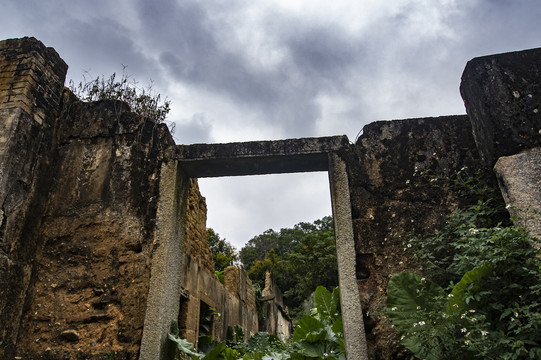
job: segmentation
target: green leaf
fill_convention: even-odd
[[[491,263],[486,263],[467,272],[458,283],[454,286],[446,305],[447,313],[451,314],[458,312],[463,312],[468,306],[465,299],[466,295],[470,289],[470,285],[473,284],[477,289],[482,278],[491,273],[492,269]]]
[[[331,310],[333,315],[333,319],[340,315],[341,311],[340,295],[340,291],[339,287],[335,287],[332,293],[331,306]]]
[[[225,340],[217,345],[207,354],[201,359],[204,360],[218,360],[221,358],[221,354],[226,350],[227,346]]]
[[[395,275],[389,281],[387,292],[387,312],[393,323],[401,333],[409,329],[418,320],[416,315],[418,308],[437,307],[437,303],[433,302],[435,298],[444,297],[444,292],[442,288],[433,282],[427,281],[423,281],[417,274],[403,272]]]
[[[326,318],[330,317],[335,311],[333,311],[332,296],[331,292],[329,292],[326,288],[322,286],[318,286],[315,291],[315,301],[318,312],[322,316]],[[334,310],[335,310],[336,305],[334,305]]]
[[[304,315],[298,323],[293,334],[292,341],[297,342],[303,340],[310,342],[314,342],[325,339],[327,335],[327,333],[324,328],[324,324],[320,321],[308,315]]]
[[[339,316],[335,321],[332,326],[332,331],[336,334],[342,335],[343,333],[343,323],[342,316]]]
[[[174,320],[171,323],[170,330],[170,334],[172,334],[174,336],[178,337],[179,333],[178,321]]]
[[[176,343],[178,350],[182,352],[191,356],[194,356],[198,358],[202,356],[202,354],[196,353],[194,347],[194,345],[187,340],[185,339],[180,339],[178,336],[178,332],[176,336],[170,333],[169,332],[168,337],[168,338],[172,341]]]

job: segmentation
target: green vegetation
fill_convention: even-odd
[[[420,359],[541,359],[541,263],[538,253],[532,245],[540,240],[531,237],[522,228],[493,220],[501,218],[501,209],[491,197],[494,192],[488,190],[478,182],[464,177],[462,191],[468,192],[477,202],[456,211],[450,216],[445,227],[428,238],[414,236],[406,243],[404,251],[412,253],[422,265],[422,274],[402,273],[393,276],[390,280],[387,291],[388,296],[386,311],[395,328],[401,336],[401,343]]]
[[[79,98],[84,101],[93,102],[91,101],[112,100],[125,102],[130,108],[134,112],[157,123],[165,122],[166,117],[170,110],[170,101],[166,99],[162,103],[160,94],[153,94],[152,81],[146,88],[140,87],[138,83],[130,78],[126,71],[126,66],[123,66],[122,74],[119,79],[114,72],[107,80],[103,75],[87,82],[86,78],[77,85],[71,80],[69,84],[70,90]],[[174,123],[170,123],[169,126],[172,132],[174,129]]]
[[[332,217],[327,216],[312,223],[301,222],[292,228],[284,228],[279,231],[269,230],[251,239],[240,252],[240,259],[248,275],[255,285],[264,288],[266,271],[272,272],[275,280],[284,295],[284,302],[289,308],[292,315],[299,315],[302,310],[302,304],[311,294],[315,286],[320,285],[331,289],[338,285],[338,276],[333,223]]]
[[[215,265],[215,271],[223,275],[223,270],[227,267],[235,264],[238,258],[236,250],[226,239],[222,239],[211,227],[207,231],[207,242],[212,252]]]
[[[291,342],[287,344],[282,343],[276,336],[265,333],[258,333],[244,343],[242,334],[239,337],[239,329],[236,329],[237,341],[234,341],[232,336],[226,341],[218,342],[204,340],[203,345],[199,342],[200,352],[195,351],[194,345],[185,340],[179,338],[178,326],[176,322],[172,323],[169,339],[175,343],[181,359],[205,360],[232,359],[255,360],[279,360],[283,359],[302,360],[322,359],[345,360],[345,346],[343,332],[342,318],[340,312],[339,291],[336,287],[332,293],[320,285],[315,292],[314,298],[316,306],[309,315],[304,315],[295,328]],[[233,334],[233,330],[229,333]]]

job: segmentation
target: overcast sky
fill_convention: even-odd
[[[458,89],[462,71],[467,61],[473,57],[541,46],[541,0],[535,0],[302,0],[165,0],[91,0],[3,0],[0,9],[0,38],[34,36],[57,51],[69,66],[68,78],[78,83],[86,72],[88,77],[122,72],[122,65],[127,65],[127,72],[144,85],[153,79],[155,90],[173,101],[169,120],[176,123],[175,140],[180,144],[243,141],[347,134],[352,142],[364,125],[373,121],[465,113]],[[269,228],[290,227],[301,221],[311,221],[331,213],[327,173],[226,178],[199,181],[209,208],[209,226],[237,246]]]

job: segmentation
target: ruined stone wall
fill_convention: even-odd
[[[12,357],[19,332],[19,327],[21,316],[34,270],[34,259],[41,243],[38,231],[47,198],[47,193],[53,173],[51,166],[56,152],[57,118],[67,66],[53,49],[47,47],[32,38],[6,40],[0,43],[0,325],[0,359]]]
[[[261,299],[264,303],[264,316],[265,322],[259,326],[261,330],[269,333],[274,334],[284,341],[284,342],[290,339],[292,332],[292,326],[291,319],[283,303],[283,297],[282,293],[276,284],[271,273],[267,270],[265,280],[265,287],[262,291],[262,297]]]
[[[145,313],[154,237],[154,223],[159,192],[158,181],[165,148],[173,143],[167,128],[130,113],[124,104],[112,102],[82,103],[66,90],[64,94],[60,120],[58,156],[52,165],[55,169],[51,184],[47,205],[39,232],[41,247],[36,257],[32,288],[28,298],[17,345],[17,354],[24,358],[46,356],[54,358],[100,356],[113,352],[120,358],[137,358]]]
[[[156,319],[146,319],[152,268],[158,252],[169,248],[157,229],[162,191],[160,187],[162,164],[167,161],[169,172],[180,171],[173,159],[167,159],[167,148],[174,144],[166,127],[131,114],[125,104],[114,102],[82,103],[62,87],[67,67],[58,55],[33,38],[0,41],[0,359],[25,358],[104,358],[110,354],[118,359],[138,358],[143,328]],[[381,314],[388,278],[395,273],[421,269],[403,249],[407,232],[428,234],[439,228],[454,208],[467,202],[449,180],[458,171],[484,170],[490,183],[497,184],[491,167],[499,160],[498,177],[507,202],[521,210],[540,207],[536,191],[527,190],[541,178],[536,168],[539,154],[541,121],[539,92],[540,50],[477,58],[467,64],[460,87],[469,115],[376,122],[367,126],[356,144],[338,154],[347,164],[356,255],[356,277],[363,305],[370,359],[408,359],[412,357],[400,346],[395,332]],[[225,269],[225,288],[213,273],[212,255],[206,246],[206,206],[195,181],[190,180],[185,211],[162,214],[162,219],[182,213],[186,222],[182,229],[162,229],[164,234],[183,235],[174,240],[183,273],[174,277],[181,293],[167,300],[175,305],[159,320],[166,324],[179,305],[187,336],[194,341],[197,336],[201,303],[214,307],[223,315],[213,322],[213,335],[222,339],[228,325],[240,324],[250,334],[258,330],[254,294],[249,278],[236,268]],[[535,230],[541,228],[537,220],[526,225]],[[176,227],[184,218],[170,220]],[[529,172],[517,171],[523,165]],[[161,332],[159,342],[167,337]]]
[[[32,38],[0,42],[0,192],[2,205],[0,215],[0,359],[28,358],[99,358],[138,359],[146,315],[152,264],[157,247],[163,246],[156,225],[161,197],[160,178],[167,151],[174,143],[167,127],[135,115],[125,103],[110,101],[83,103],[62,85],[67,67],[54,51]],[[200,300],[213,305],[222,312],[253,333],[257,326],[255,311],[255,295],[246,277],[239,274],[245,287],[234,294],[228,293],[215,275],[212,254],[206,243],[206,206],[195,179],[190,179],[187,186],[188,197],[182,217],[175,220],[183,228],[181,249],[186,272],[181,275],[183,282],[196,281],[196,287],[184,289],[197,299],[196,318]],[[227,322],[215,321],[217,336],[224,338]]]
[[[467,64],[462,79],[461,89],[468,115],[375,122],[364,127],[363,133],[350,153],[342,154],[348,165],[357,262],[357,279],[363,305],[370,359],[412,359],[411,355],[400,346],[396,333],[382,314],[386,299],[385,292],[390,275],[404,271],[419,271],[422,267],[405,251],[407,236],[412,232],[423,235],[431,234],[443,225],[446,218],[456,207],[476,200],[465,197],[453,183],[453,174],[471,175],[478,170],[483,173],[488,184],[497,188],[499,181],[502,192],[514,215],[525,209],[539,208],[538,186],[541,175],[537,169],[540,141],[541,117],[538,111],[539,104],[541,50],[536,49],[521,52],[488,56],[474,59]],[[538,218],[531,217],[522,223],[538,234],[541,226]],[[503,204],[503,198],[497,194],[495,200]],[[496,162],[497,175],[491,169]]]
[[[193,258],[199,258],[201,266],[211,273],[214,274],[214,262],[212,253],[207,243],[207,231],[206,226],[207,210],[205,198],[200,194],[196,179],[190,179],[190,187],[188,195],[188,210],[186,224],[186,229],[185,252]]]
[[[356,266],[358,284],[364,311],[365,325],[371,359],[394,359],[407,358],[407,353],[402,351],[394,332],[385,318],[380,315],[386,300],[386,288],[390,275],[404,271],[419,271],[419,265],[413,261],[410,255],[404,252],[405,239],[410,232],[428,234],[442,225],[449,214],[456,208],[460,201],[453,188],[449,186],[448,177],[466,166],[471,170],[479,167],[478,157],[467,116],[450,116],[444,117],[375,122],[364,127],[362,135],[347,158],[351,195],[351,200],[357,262]]]

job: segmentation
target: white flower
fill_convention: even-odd
[[[450,298],[454,296],[453,294],[448,294],[449,299]]]
[[[488,331],[482,330],[481,331],[482,336],[487,336],[488,335]]]
[[[465,345],[470,345],[471,344],[470,340],[466,340],[465,343]]]
[[[461,332],[466,333],[467,331],[467,329],[466,328],[462,328],[461,331]]]
[[[419,280],[424,281],[426,280],[425,277],[423,277]]]
[[[514,316],[518,318],[519,314],[516,312],[514,312]]]
[[[400,339],[401,340],[403,340],[405,337],[405,335],[402,335]]]
[[[397,309],[396,305],[395,307],[393,307],[392,306],[391,311],[396,311]]]
[[[408,178],[405,183],[408,184],[410,183],[410,181]]]
[[[474,228],[470,228],[469,231],[473,234],[475,234],[479,232],[479,230]]]
[[[420,310],[421,308],[421,306],[417,306],[417,310]]]
[[[458,308],[459,307],[458,304],[453,304],[453,307]]]
[[[468,311],[471,313],[475,313],[475,311],[476,310],[472,309]]]
[[[508,209],[512,207],[512,205],[511,204],[507,204],[505,208]]]
[[[424,321],[420,321],[419,324],[421,326],[425,325],[425,322]]]

